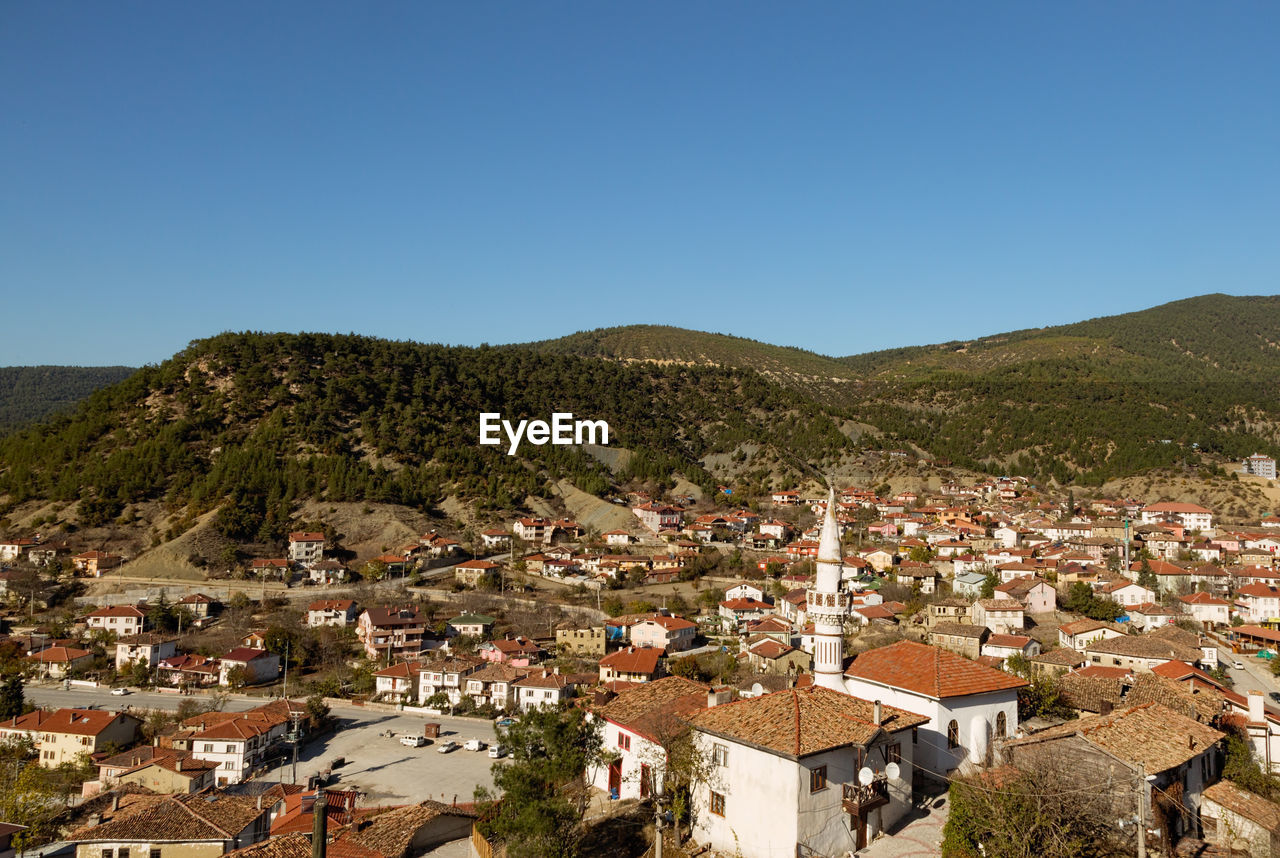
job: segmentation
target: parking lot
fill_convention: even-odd
[[[490,767],[494,762],[486,751],[474,752],[461,748],[442,755],[437,749],[445,739],[461,744],[474,737],[490,746],[496,737],[492,722],[474,719],[427,716],[365,711],[355,707],[335,707],[333,713],[343,725],[337,731],[298,749],[297,782],[305,784],[308,777],[326,769],[339,757],[346,763],[334,769],[332,786],[355,788],[366,794],[361,804],[408,803],[431,799],[447,802],[472,802],[475,786],[493,787]],[[426,722],[441,723],[441,736],[425,746],[415,748],[400,744],[401,735],[422,733]],[[292,781],[291,759],[283,768],[261,776],[263,780]],[[390,729],[395,737],[380,735]]]

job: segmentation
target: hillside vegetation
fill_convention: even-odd
[[[24,366],[20,367],[0,367],[0,435],[19,427],[36,422],[75,405],[93,392],[122,380],[135,371],[129,367]]]
[[[674,473],[713,489],[698,460],[710,453],[732,451],[745,439],[753,439],[789,456],[819,462],[852,446],[833,419],[808,400],[749,371],[711,367],[645,367],[527,350],[443,347],[348,336],[228,334],[197,342],[160,366],[145,367],[121,383],[92,394],[74,413],[0,440],[0,489],[9,507],[34,499],[79,504],[79,522],[92,526],[118,518],[130,504],[162,500],[170,509],[187,507],[189,520],[221,505],[216,527],[231,538],[270,540],[287,530],[293,505],[304,499],[381,502],[424,508],[453,493],[495,508],[512,508],[527,496],[547,496],[561,478],[594,495],[607,493],[616,481],[670,481]],[[610,445],[634,451],[618,475],[578,448],[523,444],[514,457],[503,448],[478,446],[479,413],[548,420],[557,410],[610,423]]]

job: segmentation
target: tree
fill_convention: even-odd
[[[1151,590],[1159,595],[1159,581],[1147,559],[1143,558],[1140,563],[1137,583],[1141,586]]]
[[[522,714],[504,731],[502,742],[510,748],[511,762],[492,766],[496,794],[480,786],[474,794],[480,806],[480,829],[485,836],[503,840],[510,858],[570,858],[577,855],[589,793],[585,772],[601,760],[601,724],[581,709],[534,708]]]
[[[986,599],[994,598],[995,588],[1001,584],[999,575],[994,570],[990,570],[986,576],[983,582],[981,590],[981,598]]]
[[[0,720],[9,720],[22,715],[25,710],[24,683],[23,677],[19,674],[14,674],[7,677],[0,686]]]

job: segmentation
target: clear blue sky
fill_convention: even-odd
[[[67,3],[12,0],[0,6],[0,266],[4,313],[0,365],[159,363],[192,340],[227,330],[348,331],[398,339],[468,344],[530,341],[600,326],[648,322],[718,331],[835,354],[955,339],[1124,312],[1206,292],[1280,293],[1280,5],[1273,3],[792,3],[382,2]]]

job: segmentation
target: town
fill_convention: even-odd
[[[143,582],[126,575],[128,557],[31,534],[0,540],[1,581],[7,601],[0,736],[17,768],[8,770],[3,833],[10,851],[97,858],[178,854],[309,855],[317,836],[334,848],[382,856],[499,854],[515,840],[537,840],[508,809],[505,774],[529,765],[533,735],[575,724],[589,751],[575,760],[576,808],[563,823],[592,836],[625,820],[634,829],[627,855],[660,838],[671,855],[895,855],[895,842],[968,843],[1018,837],[989,806],[1031,788],[1052,788],[1063,827],[1083,827],[1121,852],[1222,848],[1259,856],[1280,848],[1280,813],[1271,776],[1280,773],[1280,518],[1270,511],[1230,523],[1199,504],[1064,496],[1012,478],[936,481],[936,489],[777,490],[749,505],[639,489],[613,503],[631,524],[600,533],[567,517],[520,516],[355,559],[322,529],[291,532],[281,557],[252,557],[237,577]],[[1263,482],[1275,478],[1275,460],[1254,455],[1239,471]]]

